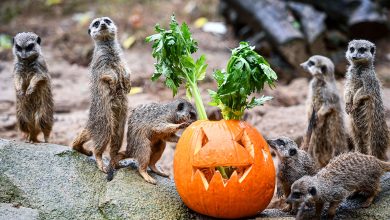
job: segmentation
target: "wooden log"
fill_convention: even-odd
[[[374,39],[378,38],[383,37],[388,33],[388,23],[386,15],[382,9],[378,5],[378,4],[370,0],[353,0],[355,1],[347,0],[297,0],[309,4],[310,4],[320,9],[326,13],[330,19],[337,22],[345,25],[351,36],[351,37],[360,38]]]
[[[267,38],[289,64],[294,67],[299,67],[299,64],[304,61],[307,57],[305,37],[300,31],[300,30],[294,27],[294,17],[289,12],[286,4],[284,1],[276,0],[247,0],[243,1],[237,0],[221,0],[232,9],[236,10],[241,19],[245,19],[249,25],[253,28],[254,32],[264,31]]]
[[[301,28],[306,38],[309,45],[310,51],[313,54],[325,54],[326,52],[325,43],[324,43],[326,28],[325,22],[326,14],[317,10],[310,5],[302,3],[294,2],[288,2],[288,6],[299,20],[301,25]]]

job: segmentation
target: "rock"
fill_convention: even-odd
[[[176,191],[172,180],[153,175],[158,180],[158,185],[152,185],[144,181],[137,172],[135,163],[130,161],[130,168],[118,170],[113,181],[107,182],[103,173],[98,170],[94,160],[71,150],[67,147],[53,144],[30,144],[0,139],[0,219],[24,219],[142,219],[211,219],[208,217],[193,213],[182,203]],[[389,219],[388,205],[390,201],[390,172],[382,178],[382,190],[369,209],[359,209],[362,198],[355,198],[344,202],[337,213],[339,219]],[[292,216],[275,209],[268,209],[251,219],[292,219]]]
[[[175,189],[173,181],[165,178],[154,176],[158,181],[157,185],[148,184],[142,179],[134,167],[130,169],[120,169],[112,182],[106,182],[105,175],[97,169],[94,161],[85,156],[70,150],[68,147],[51,144],[39,144],[35,145],[16,142],[0,139],[0,203],[17,203],[24,207],[36,210],[39,214],[39,219],[161,219],[162,215],[166,219],[194,219],[194,214],[189,211],[181,201]],[[23,214],[22,212],[11,212],[9,205],[1,205],[0,213]]]
[[[21,207],[15,207],[15,205],[6,203],[0,203],[0,211],[1,209],[0,215],[0,219],[19,220],[37,220],[39,219],[39,215],[38,210],[29,208]]]

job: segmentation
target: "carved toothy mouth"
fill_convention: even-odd
[[[222,147],[211,147],[216,145],[216,143],[211,143],[203,129],[200,132],[201,137],[196,145],[193,166],[193,179],[200,179],[203,183],[206,191],[212,181],[222,181],[225,187],[230,182],[237,182],[241,183],[249,173],[251,171],[254,160],[254,146],[245,130],[241,130],[233,139],[227,140],[218,139],[218,143]],[[223,167],[229,171],[228,178],[222,178],[220,171],[218,171],[217,167]],[[210,155],[220,155],[214,158]],[[216,161],[218,160],[224,160],[222,161]]]

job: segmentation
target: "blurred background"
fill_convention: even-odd
[[[205,103],[209,100],[207,88],[216,88],[212,78],[213,69],[225,67],[232,48],[236,47],[241,40],[249,41],[267,59],[280,78],[276,90],[265,89],[265,94],[275,98],[264,106],[246,112],[245,119],[254,125],[265,137],[289,136],[300,142],[306,128],[306,111],[305,102],[308,89],[309,77],[298,65],[312,55],[317,54],[328,56],[335,62],[339,89],[342,97],[343,91],[344,77],[347,65],[344,55],[348,41],[354,38],[366,38],[374,41],[377,46],[376,71],[383,85],[383,89],[387,120],[390,124],[390,70],[389,13],[390,1],[386,0],[309,0],[305,1],[279,0],[148,0],[83,1],[79,0],[2,0],[0,6],[0,138],[22,140],[22,135],[17,131],[15,117],[15,96],[12,78],[13,62],[11,39],[17,32],[32,31],[38,34],[42,39],[43,52],[47,62],[51,76],[55,102],[55,123],[50,141],[59,144],[68,145],[86,123],[89,105],[89,76],[88,65],[91,59],[94,44],[87,33],[89,23],[96,17],[109,16],[116,22],[119,32],[118,38],[124,50],[125,58],[132,72],[132,82],[133,88],[129,95],[129,108],[143,103],[162,102],[172,99],[172,93],[160,82],[152,83],[150,78],[154,70],[151,46],[144,41],[145,37],[154,33],[154,25],[158,23],[166,27],[172,14],[176,15],[178,21],[188,23],[195,38],[199,44],[199,49],[196,55],[205,54],[209,65],[206,78],[200,85]],[[170,144],[160,162],[165,170],[171,171],[174,145]],[[220,115],[216,109],[207,106],[207,111],[211,119],[219,119]],[[181,90],[178,95],[184,97],[185,91]]]

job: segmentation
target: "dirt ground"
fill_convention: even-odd
[[[24,9],[8,23],[0,23],[0,32],[12,36],[21,31],[33,31],[39,34],[42,39],[43,52],[47,62],[52,79],[52,85],[55,103],[55,122],[50,142],[65,145],[69,145],[73,139],[86,123],[89,106],[89,72],[88,68],[89,56],[93,48],[93,43],[87,33],[87,27],[91,18],[106,15],[112,17],[119,27],[119,38],[121,42],[132,36],[136,39],[134,45],[124,51],[124,56],[132,72],[131,76],[133,87],[140,92],[133,94],[129,94],[129,108],[145,103],[156,102],[164,102],[172,99],[172,93],[163,86],[162,82],[151,83],[150,78],[154,70],[154,61],[151,55],[151,45],[145,43],[143,38],[153,33],[153,27],[156,22],[166,25],[172,12],[175,12],[179,21],[185,21],[189,23],[194,37],[199,43],[199,54],[206,54],[208,63],[207,78],[200,84],[205,104],[208,100],[207,88],[215,88],[211,75],[213,70],[217,68],[224,68],[230,55],[230,49],[237,46],[238,42],[234,37],[230,29],[225,36],[217,36],[203,31],[194,27],[194,20],[205,15],[210,21],[224,21],[217,13],[217,0],[189,1],[170,0],[164,1],[134,1],[122,7],[117,0],[110,6],[101,6],[90,3],[86,3],[74,6],[70,9],[63,6],[51,6],[50,10],[46,6],[29,9]],[[248,111],[245,118],[249,122],[257,127],[260,132],[266,137],[289,136],[299,141],[304,133],[306,125],[306,113],[305,102],[308,89],[308,79],[300,78],[294,80],[288,85],[279,82],[275,90],[266,89],[264,93],[275,98],[265,105]],[[17,131],[15,115],[15,94],[13,84],[13,64],[11,52],[8,50],[0,52],[0,138],[22,140],[22,134]],[[384,84],[384,98],[387,120],[390,125],[390,90],[389,86],[390,78],[390,43],[383,41],[378,44],[377,72]],[[171,173],[174,144],[169,144],[160,162],[161,167]],[[2,9],[12,6],[12,1],[6,1],[0,5]],[[206,107],[211,116],[216,112],[214,108]],[[342,95],[343,78],[338,83]],[[177,96],[185,96],[183,88]]]

